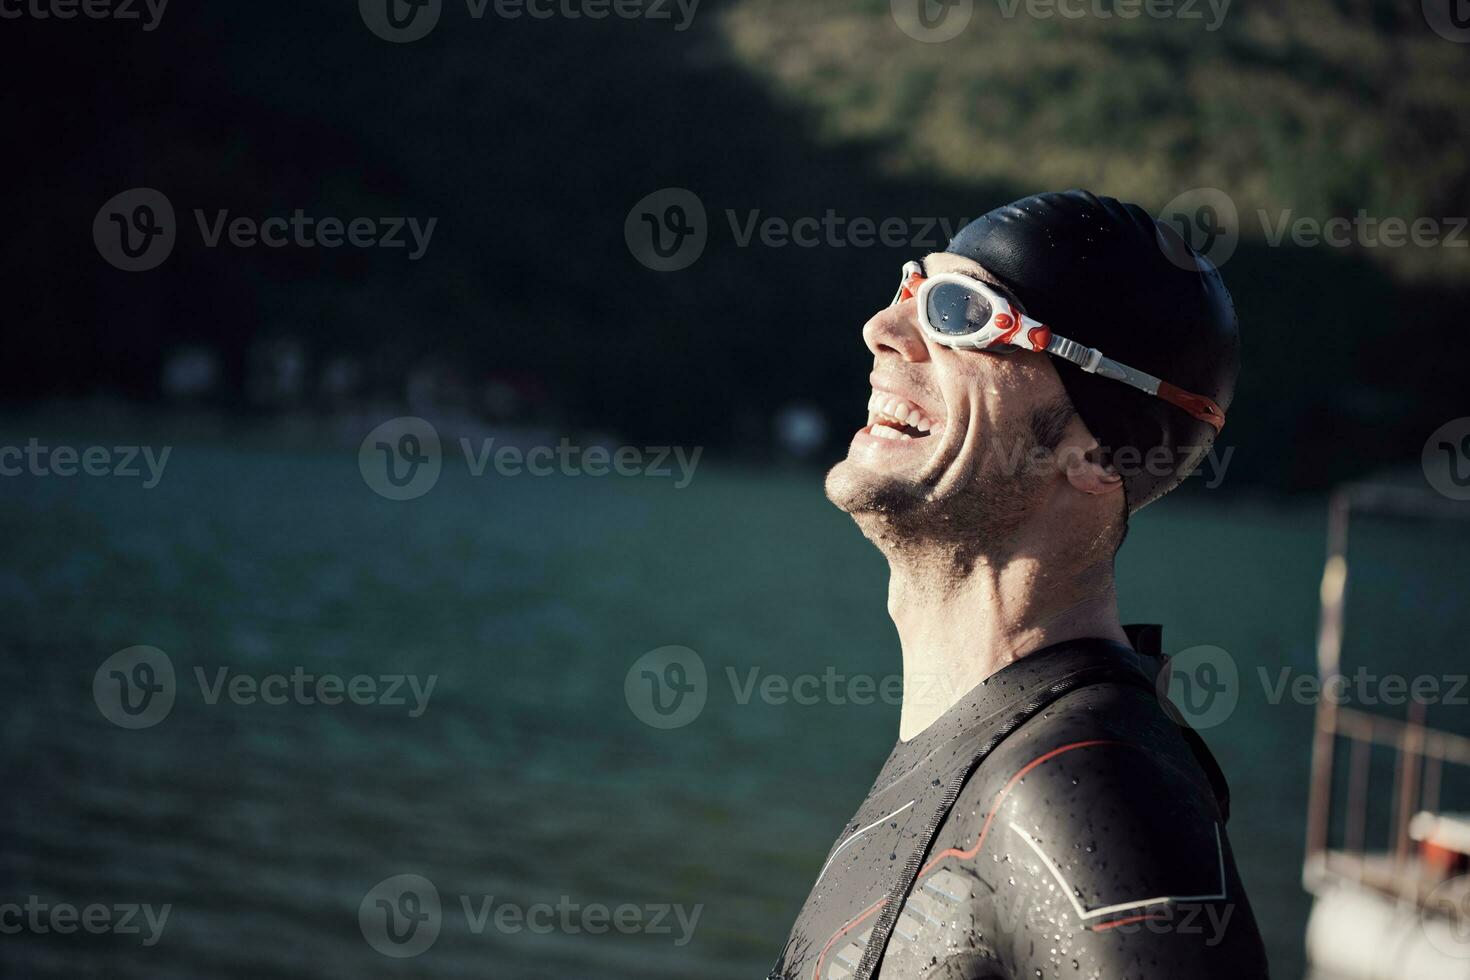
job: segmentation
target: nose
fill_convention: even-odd
[[[874,315],[863,327],[863,338],[868,348],[878,357],[886,353],[898,355],[905,362],[921,362],[929,359],[929,350],[918,322],[917,303],[912,300],[886,308]]]

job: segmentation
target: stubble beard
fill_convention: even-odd
[[[901,473],[876,473],[850,460],[841,461],[828,473],[824,487],[829,501],[852,517],[862,532],[892,561],[911,563],[939,554],[947,561],[970,565],[982,556],[997,559],[1007,554],[1016,534],[1035,506],[1046,477],[1023,464],[1015,467],[1004,453],[982,451],[973,474],[953,491],[940,491],[926,481]],[[1033,424],[1021,424],[991,443],[998,446],[1022,446],[1022,452],[1014,459],[1027,460],[1037,443]]]

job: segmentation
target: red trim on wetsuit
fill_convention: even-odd
[[[919,871],[918,879],[927,874],[941,860],[951,855],[967,860],[974,858],[982,847],[994,818],[1005,798],[1018,782],[1031,771],[1049,760],[1067,752],[1083,748],[1104,745],[1115,745],[1126,746],[1131,744],[1110,740],[1090,740],[1066,745],[1052,750],[1038,757],[1019,770],[998,793],[973,848],[967,851],[951,848],[939,853]],[[916,880],[915,889],[919,888]]]
[[[820,980],[822,964],[833,945],[850,932],[858,925],[887,903],[887,897],[879,901],[838,930],[824,946],[816,962],[813,973],[813,980]]]

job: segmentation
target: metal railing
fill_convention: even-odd
[[[1446,765],[1470,767],[1470,739],[1425,726],[1425,704],[1411,700],[1408,719],[1398,719],[1347,707],[1340,702],[1344,611],[1348,580],[1348,531],[1351,514],[1358,510],[1401,517],[1470,519],[1467,508],[1422,490],[1360,483],[1335,492],[1329,504],[1327,554],[1322,583],[1317,655],[1322,695],[1318,702],[1313,746],[1304,879],[1310,890],[1326,872],[1355,876],[1362,883],[1367,866],[1367,817],[1371,801],[1385,797],[1371,794],[1371,754],[1375,745],[1394,749],[1394,784],[1384,853],[1390,857],[1390,878],[1404,888],[1417,877],[1408,873],[1413,851],[1409,824],[1420,810],[1438,811]],[[1343,847],[1332,848],[1329,839],[1335,813],[1336,756],[1340,741],[1349,746]]]

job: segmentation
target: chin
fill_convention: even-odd
[[[914,510],[926,499],[922,489],[913,482],[896,473],[877,473],[848,458],[838,462],[828,473],[825,482],[825,495],[839,509],[855,517],[867,514],[886,514],[891,516]]]
[[[959,489],[935,493],[937,488],[884,458],[872,466],[860,451],[837,463],[826,476],[825,491],[830,502],[852,517],[864,535],[891,558],[913,548],[944,543],[953,557],[1003,545],[1028,518],[1030,503],[1039,497],[1040,483],[1025,474],[972,473]]]

